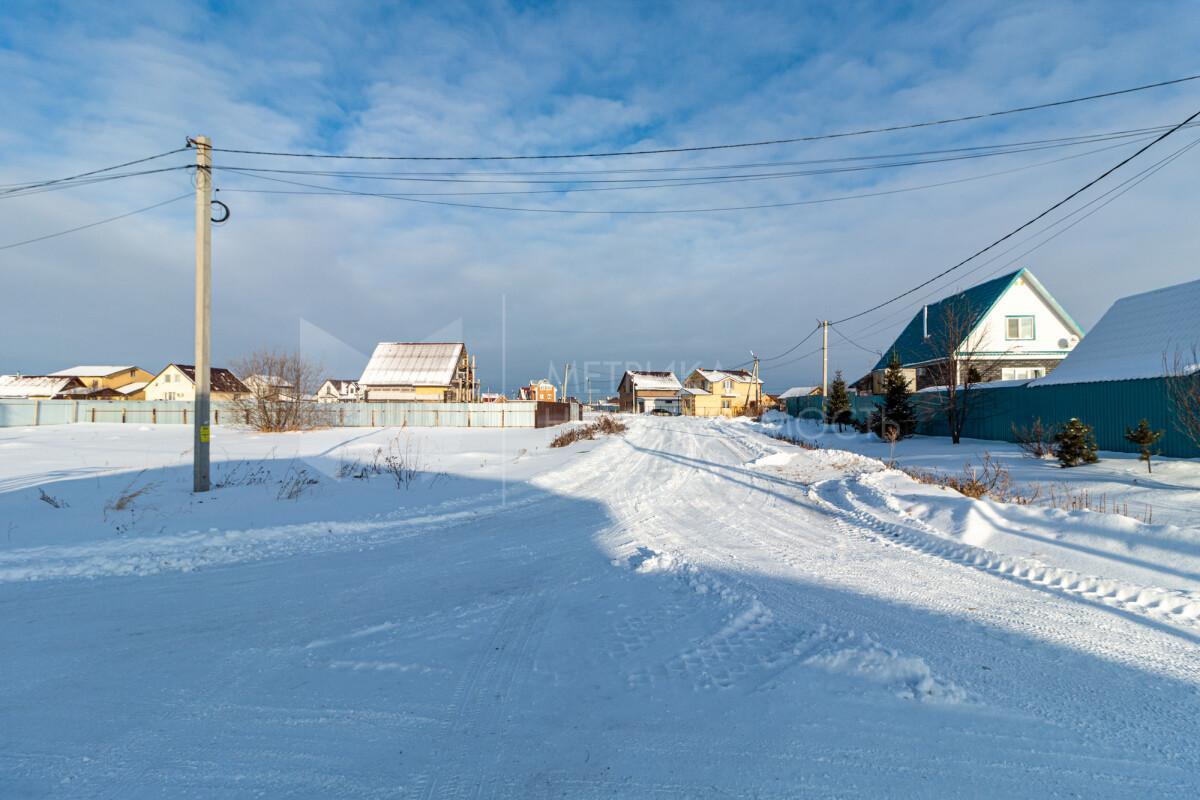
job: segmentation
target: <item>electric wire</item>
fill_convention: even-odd
[[[55,238],[113,222],[122,219],[149,211],[178,201],[190,197],[194,197],[193,193],[189,192],[154,204],[118,215],[79,226],[21,241],[11,243],[0,246],[0,250],[6,250]]]
[[[1154,89],[1200,79],[1198,74],[1084,96],[1001,110],[920,122],[899,124],[872,128],[767,140],[713,145],[631,150],[530,155],[414,156],[387,155],[329,154],[258,150],[239,148],[212,148],[214,152],[280,157],[391,161],[506,161],[593,158],[650,155],[722,150],[808,142],[861,136],[931,127],[969,121],[973,121],[1057,107]]]
[[[185,146],[153,155],[98,169],[92,170],[67,177],[31,182],[20,184],[15,188],[0,191],[0,195],[6,195],[14,192],[45,187],[96,175],[114,170],[147,162],[178,153],[187,149]]]
[[[1082,214],[1079,218],[1039,243],[1007,261],[988,273],[989,277],[1016,263],[1092,215],[1166,166],[1200,143],[1200,139],[1196,139],[1140,171],[1079,207],[1045,226],[1025,240],[980,263],[959,277],[969,276],[1005,257],[1075,216]],[[916,305],[885,317],[868,327],[859,331],[856,335],[869,335],[887,326],[902,316],[906,318],[913,314],[923,301],[945,291],[949,287],[939,287],[923,295]]]
[[[914,293],[922,288],[955,271],[969,262],[999,245],[1053,212],[1097,184],[1116,171],[1170,136],[1200,115],[1199,109],[1179,124],[1157,137],[1068,195],[1017,227],[971,255],[927,280],[891,298],[864,310],[838,320],[833,324],[840,324],[861,317]]]

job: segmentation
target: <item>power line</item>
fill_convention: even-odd
[[[920,185],[869,192],[864,192],[798,201],[789,201],[731,206],[663,209],[567,209],[537,208],[427,199],[429,196],[416,193],[393,193],[364,191],[260,175],[256,170],[241,167],[239,174],[265,181],[300,187],[312,191],[276,191],[229,188],[222,190],[232,192],[321,196],[340,195],[389,199],[415,203],[467,208],[532,213],[593,215],[657,215],[707,213],[795,207],[893,195],[959,184],[1022,171],[1077,158],[1130,144],[1124,142],[1094,150],[994,172]],[[561,189],[558,193],[587,190]],[[434,193],[434,196],[448,196],[453,193]],[[663,188],[659,187],[626,187],[631,188]]]
[[[538,184],[562,184],[551,189],[455,192],[390,192],[378,194],[401,197],[442,196],[478,196],[550,194],[666,188],[763,181],[796,177],[806,177],[935,164],[1044,150],[1080,144],[1076,142],[1069,145],[1053,145],[963,154],[946,157],[807,170],[776,172],[761,172],[675,177],[603,179],[579,179],[531,180],[525,179],[497,180],[334,173],[320,171],[288,170],[233,166],[220,168],[238,174],[249,174],[260,177],[266,174],[276,174],[427,183]],[[1040,163],[1047,164],[1127,146],[1150,137],[1143,137]],[[587,184],[637,184],[613,186],[592,186]],[[576,188],[575,184],[586,184],[583,188]]]
[[[175,166],[83,178],[76,180],[57,182],[53,184],[45,184],[28,188],[14,189],[6,193],[0,193],[0,200],[10,199],[43,193],[59,191],[84,186],[88,186],[133,177],[190,169],[188,165]]]
[[[47,240],[109,223],[155,209],[178,201],[193,196],[192,192],[185,194],[138,209],[115,216],[65,230],[29,239],[0,246],[0,250],[6,250],[17,247]]]
[[[993,257],[983,261],[962,276],[971,275],[990,265],[1075,216],[1084,214],[1078,219],[988,273],[988,277],[1018,262],[1055,239],[1133,188],[1199,144],[1199,138],[1181,147],[1072,211],[1050,223],[1021,243],[1013,246]],[[916,305],[885,317],[866,328],[859,331],[855,335],[871,335],[902,316],[906,318],[915,312],[921,302],[946,290],[947,286],[924,294]]]
[[[1153,89],[1200,79],[1200,75],[1192,75],[1123,89],[1020,107],[935,120],[824,134],[729,144],[635,150],[534,155],[448,156],[418,156],[331,154],[255,150],[231,148],[212,148],[217,152],[280,157],[340,159],[347,160],[410,161],[503,161],[590,158],[664,154],[722,150],[808,142],[908,130],[997,117],[1062,106]]]
[[[869,308],[836,321],[832,324],[840,324],[860,317],[886,306],[915,292],[963,266],[970,261],[994,248],[1075,198],[1177,131],[1193,120],[1200,116],[1199,109],[1182,122],[1162,134],[1081,187],[998,239],[954,265],[898,295]]]
[[[835,326],[830,326],[839,337],[849,344],[863,351],[876,355],[882,355],[881,352],[862,345],[849,338]]]
[[[15,188],[0,191],[0,195],[7,195],[11,193],[40,188],[96,175],[118,169],[143,163],[184,151],[187,147],[182,147],[153,155],[98,169],[92,170],[74,175],[61,178],[38,181],[19,185]]]

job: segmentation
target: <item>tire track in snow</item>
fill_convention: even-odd
[[[884,537],[890,542],[922,554],[939,558],[1020,582],[1078,597],[1093,602],[1190,630],[1200,630],[1200,596],[1176,590],[1138,586],[1122,581],[1086,575],[1071,570],[1050,566],[1029,557],[1005,556],[987,549],[951,540],[935,528],[919,520],[908,518],[908,525],[882,519],[869,509],[871,505],[856,497],[855,489],[861,489],[879,504],[887,505],[887,497],[869,482],[869,475],[819,483],[809,492],[813,499],[842,518],[848,532],[861,536],[863,529]]]

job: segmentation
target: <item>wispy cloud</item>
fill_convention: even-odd
[[[805,12],[794,4],[418,4],[402,7],[255,4],[234,13],[189,3],[53,8],[31,3],[9,10],[0,24],[0,183],[57,175],[169,148],[202,131],[228,147],[454,155],[691,145],[795,135],[999,108],[1196,72],[1200,19],[1189,4],[921,4],[903,14],[867,2]],[[298,320],[308,320],[366,352],[375,340],[415,337],[461,317],[486,381],[499,383],[499,296],[508,295],[510,381],[546,374],[549,361],[732,362],[786,348],[822,317],[852,312],[951,264],[1116,161],[1119,151],[936,190],[824,205],[686,216],[537,215],[431,206],[371,198],[238,194],[236,188],[293,188],[219,172],[234,219],[215,235],[215,350],[224,361],[262,343],[295,344]],[[191,210],[185,204],[0,255],[0,370],[42,371],[86,360],[136,360],[149,366],[188,356],[190,346]],[[1120,294],[1194,277],[1194,157],[1164,172],[1025,261],[1086,326]],[[1200,89],[1191,85],[992,122],[813,145],[637,159],[637,167],[813,158],[1017,140],[1170,123],[1200,105]],[[501,197],[504,205],[586,209],[698,207],[784,202],[961,178],[1047,158],[1035,153],[986,164],[966,162],[900,170],[685,188]],[[0,244],[117,214],[187,190],[182,172],[4,201]],[[813,378],[812,360],[767,373],[771,387]],[[839,343],[833,363],[852,375],[868,366],[869,356]],[[858,328],[876,346],[904,322]],[[263,164],[265,160],[217,155],[224,163]],[[433,192],[489,188],[434,185]],[[597,160],[575,168],[612,168]]]

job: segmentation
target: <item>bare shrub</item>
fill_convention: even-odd
[[[1177,349],[1171,358],[1164,354],[1164,367],[1168,392],[1174,408],[1174,421],[1176,429],[1198,447],[1200,447],[1200,346],[1193,344],[1189,350]]]
[[[308,472],[306,468],[291,465],[280,482],[280,487],[277,493],[277,499],[296,500],[310,488],[318,484],[318,480]]]
[[[134,528],[145,513],[153,510],[145,508],[138,501],[159,486],[158,482],[147,482],[138,487],[137,483],[143,473],[139,473],[133,480],[104,506],[103,513],[103,518],[106,522],[110,521],[110,517],[119,517],[128,514],[128,520],[115,523],[115,529],[118,534],[123,534]]]
[[[988,453],[984,453],[982,463],[978,466],[969,463],[964,465],[962,473],[958,475],[902,466],[901,471],[921,483],[952,489],[975,500],[985,498],[1000,502],[1028,505],[1040,495],[1040,488],[1035,487],[1031,490],[1021,491],[1014,482],[1008,469]]]
[[[414,445],[410,433],[401,434],[397,433],[385,446],[376,447],[369,461],[356,460],[342,460],[335,474],[338,479],[368,480],[372,477],[385,474],[392,476],[397,488],[408,489],[425,470],[419,446]]]
[[[270,478],[270,469],[264,464],[257,464],[252,466],[249,462],[236,462],[231,466],[227,466],[219,475],[214,485],[217,488],[227,488],[241,486],[262,485],[267,483]]]
[[[1046,497],[1045,506],[1066,511],[1087,511],[1112,514],[1128,517],[1148,524],[1153,521],[1153,510],[1151,504],[1144,504],[1141,513],[1135,511],[1131,513],[1128,502],[1122,501],[1110,500],[1107,493],[1094,493],[1086,488],[1075,488],[1065,483],[1050,484]]]
[[[392,438],[386,453],[377,453],[376,463],[382,463],[382,469],[392,476],[398,488],[408,489],[421,472],[421,461],[419,448],[414,448],[410,435],[405,437],[402,445],[399,440],[400,436]]]
[[[1044,459],[1052,454],[1052,447],[1056,431],[1056,426],[1045,426],[1039,416],[1033,420],[1028,426],[1019,426],[1013,423],[1011,427],[1015,442],[1020,448],[1025,456],[1038,459]]]
[[[625,432],[628,428],[624,423],[609,415],[603,415],[594,422],[585,425],[568,428],[560,432],[551,442],[549,446],[553,448],[565,447],[577,441],[594,439],[598,434],[613,435]]]
[[[330,409],[316,402],[315,395],[320,373],[319,367],[305,360],[299,354],[263,349],[235,362],[233,366],[251,392],[233,401],[236,417],[244,424],[259,432],[278,432],[308,430],[328,425],[331,414]]]
[[[786,433],[779,432],[770,434],[771,438],[789,443],[800,447],[807,450],[820,450],[821,446],[817,444]]]
[[[69,506],[66,501],[46,493],[44,489],[39,487],[39,499],[56,509],[60,509]]]

